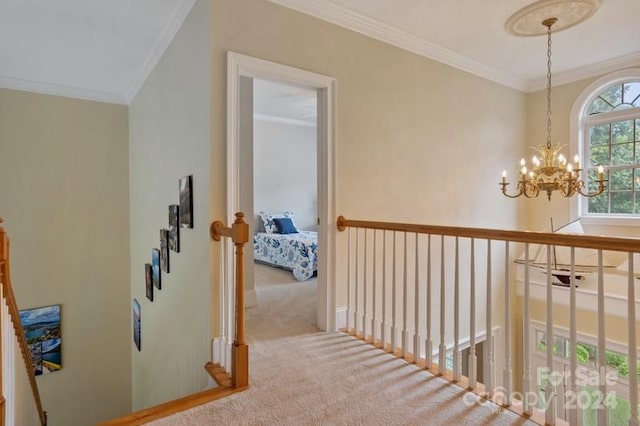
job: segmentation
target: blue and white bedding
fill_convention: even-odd
[[[305,231],[301,231],[297,233],[287,234],[267,233],[259,232],[255,234],[253,239],[254,245],[254,260],[278,266],[292,271],[295,278],[299,281],[304,281],[312,277],[317,268],[317,232]]]

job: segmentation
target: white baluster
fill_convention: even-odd
[[[510,277],[510,271],[511,267],[510,262],[510,256],[509,241],[505,241],[505,268],[504,299],[505,305],[504,322],[505,326],[504,330],[505,336],[505,346],[504,350],[505,354],[505,362],[503,376],[503,386],[505,390],[503,405],[507,406],[511,405],[511,393],[512,371],[511,346],[511,311],[510,288],[511,284]]]
[[[377,286],[376,273],[377,267],[376,256],[377,252],[376,237],[377,234],[375,228],[373,231],[373,242],[372,279],[372,305],[371,324],[370,324],[372,344],[376,345],[376,324],[377,318],[376,311],[377,299],[376,301]]]
[[[457,382],[460,381],[461,373],[459,342],[460,338],[459,331],[460,316],[459,301],[459,289],[460,285],[459,270],[459,237],[455,236],[455,256],[454,260],[455,264],[454,285],[454,339],[453,362],[453,380]]]
[[[385,350],[387,341],[386,330],[387,330],[386,301],[387,289],[386,282],[387,284],[386,262],[387,264],[386,255],[387,250],[386,243],[386,236],[387,232],[383,231],[382,271],[382,313],[381,336],[381,342],[383,350]]]
[[[570,392],[571,392],[570,396],[577,397],[578,395],[576,378],[577,366],[577,333],[576,310],[575,256],[575,247],[571,247],[570,252],[570,321],[570,350]],[[569,423],[574,425],[578,424],[578,418],[577,407],[574,406],[568,409],[569,413]]]
[[[392,313],[391,336],[391,353],[395,354],[396,349],[397,345],[397,321],[396,308],[397,304],[396,298],[397,294],[396,277],[396,233],[394,230],[393,235],[393,245],[392,268]]]
[[[477,363],[476,348],[475,311],[476,307],[475,284],[475,241],[472,237],[471,241],[470,266],[470,343],[468,361],[469,387],[471,389],[475,389],[477,382]]]
[[[346,331],[348,335],[350,332],[350,328],[352,311],[351,304],[351,290],[352,286],[351,273],[351,228],[347,230],[347,290],[347,302],[346,325]]]
[[[532,410],[528,396],[531,391],[531,372],[530,317],[530,267],[529,244],[526,242],[525,247],[524,294],[523,305],[523,394],[524,398],[523,405],[523,413],[531,416]]]
[[[368,250],[367,237],[368,231],[365,227],[364,232],[364,236],[363,259],[363,308],[361,320],[362,328],[362,336],[363,340],[367,341],[367,332],[366,328],[367,324],[367,290],[368,286],[367,275],[367,254]]]
[[[432,292],[431,267],[431,236],[429,233],[427,241],[427,278],[426,301],[426,328],[425,351],[425,368],[430,369],[433,362],[433,351],[431,315],[432,309],[431,290]]]
[[[420,300],[419,277],[419,237],[417,233],[415,235],[415,272],[414,277],[415,281],[414,298],[414,329],[413,352],[413,362],[417,363],[420,358],[420,313]]]
[[[493,395],[494,381],[494,358],[493,345],[492,322],[492,265],[491,240],[487,240],[487,273],[486,296],[486,334],[484,358],[484,380],[486,396],[490,399]]]
[[[354,280],[355,290],[354,320],[354,336],[358,337],[359,333],[358,320],[360,310],[359,301],[359,228],[356,228],[355,235],[355,276]]]
[[[404,231],[403,236],[404,241],[403,242],[404,246],[403,250],[403,307],[402,352],[402,357],[406,359],[408,351],[408,340],[409,335],[408,330],[408,270],[407,233]]]
[[[637,371],[637,360],[636,317],[635,302],[636,298],[635,291],[634,268],[633,259],[633,253],[629,251],[628,256],[628,337],[628,350],[629,380],[629,399],[631,408],[638,407],[638,383],[637,374],[633,374]],[[639,426],[638,409],[631,409],[631,415],[629,425],[635,426]]]
[[[552,249],[552,245],[547,245],[546,288],[546,366],[550,375],[554,373],[553,358],[553,344],[554,340],[552,311],[553,309],[553,290],[551,262]],[[545,402],[547,403],[545,413],[545,421],[547,425],[555,425],[556,416],[555,399],[555,391],[551,383],[551,380],[547,379],[545,390]]]
[[[606,336],[605,319],[606,313],[605,309],[604,288],[603,252],[599,249],[597,252],[598,262],[598,298],[597,302],[598,308],[598,352],[597,350],[599,373],[602,375],[606,370]],[[606,409],[598,409],[598,425],[608,425],[608,413]],[[602,396],[607,396],[607,387],[606,380],[600,380],[599,390]]]
[[[440,294],[440,336],[439,355],[438,372],[441,376],[445,374],[446,355],[445,332],[445,323],[446,319],[445,310],[445,293],[446,289],[445,280],[445,255],[444,234],[441,237],[441,254],[440,258],[441,262],[441,271]]]

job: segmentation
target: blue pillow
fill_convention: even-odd
[[[286,217],[284,218],[273,218],[273,219],[279,234],[286,234],[299,233],[295,226],[291,218]]]

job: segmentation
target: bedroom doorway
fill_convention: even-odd
[[[279,265],[293,269],[293,273],[285,270],[259,267],[254,270],[252,244],[247,248],[247,303],[256,303],[255,290],[252,286],[256,272],[263,278],[277,274],[287,273],[287,280],[303,283],[308,279],[317,280],[315,295],[315,324],[320,330],[330,331],[336,328],[335,287],[335,225],[336,217],[334,197],[335,173],[335,80],[329,77],[230,52],[228,56],[228,124],[227,160],[228,174],[228,215],[230,219],[237,210],[246,212],[254,234],[256,230],[266,231],[264,224],[258,217],[258,212],[277,213],[281,220],[278,226],[289,226],[293,224],[301,230],[310,232],[317,231],[317,259],[303,259],[301,265]],[[292,143],[265,151],[266,146],[254,147],[254,132],[273,133],[284,124],[297,128],[296,135],[315,133],[315,167],[309,167],[315,174],[315,203],[308,197],[289,198],[294,188],[281,188],[284,182],[262,177],[258,184],[254,180],[254,160],[265,160],[269,163],[282,161],[284,172],[296,170],[298,174],[305,173],[293,164],[298,156],[306,155],[301,152],[302,147]],[[286,112],[287,103],[269,100],[266,111],[257,104],[253,93],[278,93],[282,100],[295,99],[299,106],[308,106],[292,115]],[[254,189],[266,190],[273,192],[266,205],[261,193],[254,199]],[[289,174],[290,186],[304,181],[307,186],[312,185],[304,178],[295,179]],[[285,212],[293,212],[293,222],[288,222]],[[259,164],[255,169],[260,174],[266,164]],[[317,262],[317,275],[313,275],[313,260]],[[278,185],[277,191],[269,190],[269,185]],[[274,227],[275,221],[267,223],[267,227]],[[233,282],[228,275],[225,282]],[[227,264],[227,271],[234,270]],[[254,112],[254,99],[257,107]],[[272,214],[267,220],[274,219]]]

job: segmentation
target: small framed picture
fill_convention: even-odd
[[[159,291],[161,288],[161,281],[160,258],[160,250],[156,249],[152,249],[152,278],[153,284]]]
[[[169,231],[166,229],[160,229],[160,262],[161,270],[166,273],[169,273],[169,246],[168,242],[169,238]]]
[[[179,205],[170,205],[169,208],[169,249],[175,252],[180,252],[180,240],[179,211]]]
[[[141,351],[141,308],[136,298],[133,301],[133,339],[138,351]]]
[[[62,352],[61,325],[61,305],[53,305],[38,308],[23,310],[19,311],[20,320],[25,333],[27,344],[31,354],[34,373],[36,376],[43,375],[58,371],[62,369],[62,361],[61,356]]]
[[[180,227],[185,228],[193,228],[193,210],[192,187],[192,176],[191,175],[180,178],[179,183],[179,196],[180,202],[179,206],[180,220]]]
[[[152,265],[148,263],[146,264],[145,265],[145,276],[146,292],[146,296],[149,300],[153,302],[153,295],[154,297],[153,290],[153,277]]]

